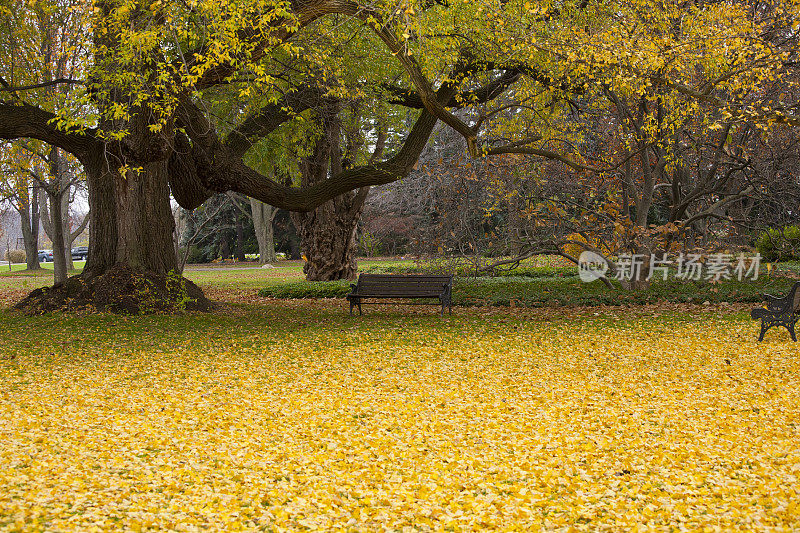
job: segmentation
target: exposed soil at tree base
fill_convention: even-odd
[[[162,312],[191,311],[210,311],[214,308],[212,302],[206,298],[201,289],[191,281],[179,276],[167,276],[151,272],[137,271],[125,265],[117,265],[102,275],[89,278],[79,275],[68,278],[64,283],[35,290],[13,307],[29,315],[34,315],[55,311],[104,311],[123,314],[146,314]]]

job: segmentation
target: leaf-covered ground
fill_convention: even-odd
[[[800,526],[800,354],[785,332],[770,332],[762,345],[755,343],[756,328],[743,311],[641,308],[633,311],[540,311],[459,309],[453,317],[439,318],[434,308],[371,307],[365,317],[349,319],[341,302],[271,302],[267,305],[231,306],[212,315],[131,317],[58,315],[29,318],[0,310],[0,528],[11,530],[344,530],[489,530],[680,528],[797,530]]]

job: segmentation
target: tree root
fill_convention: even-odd
[[[82,274],[68,278],[65,282],[51,287],[36,289],[13,307],[29,315],[34,315],[55,311],[104,311],[122,314],[146,314],[163,312],[198,311],[212,311],[213,305],[196,284],[178,275],[166,275],[135,270],[125,265],[117,265],[101,275],[87,278]]]

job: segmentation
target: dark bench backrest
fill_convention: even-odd
[[[800,313],[800,282],[796,282],[793,287],[794,295],[792,310],[796,313]]]
[[[377,294],[386,296],[390,295],[407,296],[437,296],[443,293],[445,286],[452,286],[452,275],[406,275],[360,274],[357,285],[356,292],[361,295]]]

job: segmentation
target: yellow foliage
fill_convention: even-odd
[[[798,508],[800,371],[796,348],[784,332],[773,333],[763,345],[755,342],[755,327],[744,314],[562,316],[505,316],[460,310],[453,319],[378,311],[355,322],[340,307],[331,312],[275,304],[269,309],[242,310],[236,316],[131,318],[103,316],[22,319],[4,312],[0,341],[4,356],[0,364],[0,528],[60,531],[123,530],[339,530],[343,531],[492,530],[791,530],[800,527]]]
[[[574,233],[567,236],[564,240],[571,241],[576,241],[576,243],[569,243],[563,246],[563,251],[569,255],[577,258],[586,248],[582,246],[578,243],[589,243],[581,234]],[[595,244],[590,244],[593,246]]]

